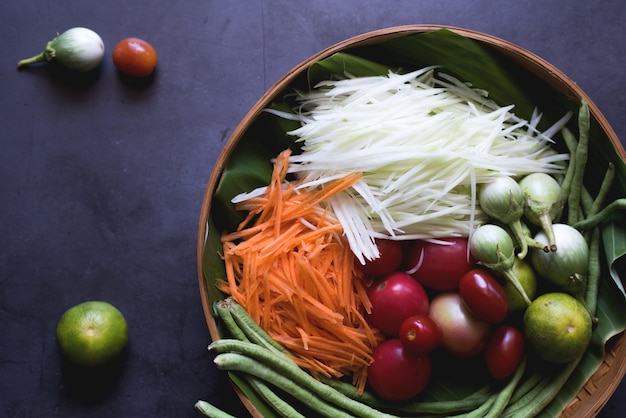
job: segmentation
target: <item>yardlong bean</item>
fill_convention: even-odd
[[[285,356],[287,350],[277,353],[273,344],[267,345],[261,341],[272,338],[250,318],[242,307],[231,300],[227,300],[217,312],[233,319],[232,324],[244,326],[245,331],[240,330],[246,338],[241,340],[221,339],[212,343],[209,348],[220,353],[233,352],[243,353],[262,363],[269,361],[284,361],[296,372],[304,372]],[[368,393],[361,395],[353,385],[336,379],[321,377],[321,382],[348,397],[356,401],[377,409],[386,409],[408,414],[434,414],[438,415],[470,411],[482,405],[490,397],[484,391],[460,400],[435,402],[424,402],[418,401],[400,404],[387,402]],[[263,348],[269,351],[258,353],[258,348]],[[272,403],[268,402],[273,407],[277,406]],[[234,334],[240,334],[235,329]],[[264,344],[259,347],[258,342]]]
[[[587,217],[592,216],[599,212],[603,206],[607,197],[614,180],[615,176],[615,166],[613,163],[609,163],[604,177],[602,181],[598,192],[588,213],[587,212]]]
[[[584,300],[587,308],[591,316],[595,317],[597,305],[598,291],[601,274],[600,259],[600,232],[599,227],[595,227],[592,231],[590,240],[589,251],[589,258],[587,276],[587,283]]]
[[[535,371],[522,382],[516,389],[512,395],[508,403],[512,404],[516,402],[524,396],[538,384],[542,381],[543,376],[539,371]]]
[[[235,320],[230,310],[225,301],[220,301],[215,304],[215,310],[234,339],[235,338],[244,341],[249,341],[248,337],[238,325]]]
[[[528,404],[520,409],[511,416],[513,418],[530,418],[535,416],[543,410],[558,394],[567,380],[576,368],[583,356],[569,363],[552,379],[550,379],[548,385]]]
[[[398,402],[391,402],[385,401],[366,391],[362,394],[359,394],[357,389],[349,383],[335,379],[322,377],[321,381],[346,395],[351,398],[357,400],[377,409],[392,411],[399,413],[408,414],[412,416],[416,414],[428,414],[443,415],[458,412],[465,412],[470,411],[482,405],[491,395],[488,387],[483,387],[478,391],[462,399],[447,401],[424,401]]]
[[[586,218],[588,212],[590,211],[593,204],[594,199],[591,195],[591,194],[586,187],[583,187],[581,191],[581,205],[580,205],[582,212]]]
[[[507,405],[514,391],[521,379],[525,370],[527,362],[527,358],[525,356],[508,383],[501,392],[497,395],[491,408],[484,418],[498,418]]]
[[[289,351],[278,343],[262,328],[252,319],[242,306],[231,298],[228,298],[220,302],[221,309],[217,313],[233,320],[229,322],[228,326],[232,333],[240,333],[244,338],[237,339],[250,341],[276,352],[290,355]],[[236,328],[234,331],[230,327]]]
[[[212,418],[237,418],[233,416],[211,404],[208,402],[200,400],[196,402],[195,406],[196,410],[197,410],[207,417]]]
[[[572,132],[565,126],[561,131],[562,136],[567,146],[570,156],[566,171],[561,184],[561,198],[563,203],[568,201],[570,192],[572,187],[572,183],[576,166],[575,162],[576,158],[576,149],[578,141]],[[560,219],[564,205],[563,204],[557,218]]]
[[[510,402],[503,412],[502,418],[508,418],[512,416],[519,411],[526,407],[534,401],[539,394],[546,390],[550,383],[553,377],[552,375],[548,374],[539,373],[541,379],[529,390],[522,396],[515,401],[514,402]]]
[[[626,210],[626,198],[620,198],[613,201],[607,205],[601,210],[594,215],[590,216],[585,219],[578,222],[572,225],[572,226],[580,231],[584,231],[592,228],[599,225],[602,221],[606,219],[609,215],[615,211],[620,210]]]
[[[390,410],[407,414],[448,414],[456,412],[465,412],[470,411],[484,404],[490,395],[483,391],[463,399],[451,401],[429,402],[418,401],[405,403],[387,402],[369,393],[359,394],[357,389],[349,383],[331,378],[321,377],[321,382],[335,389],[351,399],[365,404],[377,409]],[[274,342],[269,335],[257,324],[251,319],[243,307],[230,298],[223,302],[223,307],[227,312],[221,311],[227,316],[232,316],[235,325],[240,326],[248,342],[260,344],[271,351],[276,350],[281,351],[281,355],[290,353],[286,349]],[[218,340],[220,341],[212,344],[212,349],[223,352],[233,349],[231,341]],[[241,344],[236,346],[243,347]]]
[[[459,418],[482,418],[489,411],[496,401],[497,395],[493,393],[482,405],[475,409],[471,411],[462,414],[452,415],[450,417]]]
[[[247,374],[246,379],[250,385],[278,414],[284,418],[306,418],[286,401],[275,393],[265,381],[253,375]]]
[[[226,352],[217,355],[214,361],[218,368],[226,370],[248,373],[262,379],[291,394],[300,401],[324,416],[335,418],[356,416],[366,418],[394,418],[393,415],[382,413],[366,405],[353,400],[317,380],[300,369],[297,373],[290,367],[283,367],[284,362],[276,362],[270,366],[260,362],[256,359],[234,352]]]
[[[291,372],[299,371],[306,373],[294,362],[286,356],[281,355],[277,357],[276,353],[269,349],[258,345],[254,343],[233,339],[221,339],[211,343],[209,346],[209,350],[219,353],[234,352],[248,356],[264,363],[279,366],[285,368],[289,368]]]
[[[588,150],[590,117],[588,105],[583,98],[579,111],[578,117],[579,137],[575,155],[575,166],[571,186],[568,197],[568,225],[578,222],[581,218],[580,207],[580,200],[581,190],[583,186],[584,172],[586,167],[588,156]]]

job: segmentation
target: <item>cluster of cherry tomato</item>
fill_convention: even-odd
[[[368,370],[368,381],[374,392],[384,399],[394,401],[407,400],[419,394],[429,382],[433,366],[431,354],[436,350],[442,350],[456,357],[473,358],[484,352],[486,369],[493,378],[500,379],[510,376],[517,368],[522,359],[524,351],[524,336],[516,327],[503,324],[509,312],[507,294],[499,281],[490,271],[478,266],[468,250],[468,241],[464,238],[447,238],[438,243],[418,240],[403,244],[392,240],[377,240],[380,257],[357,267],[372,281],[367,291],[372,305],[367,321],[388,337],[373,350],[373,361]]]

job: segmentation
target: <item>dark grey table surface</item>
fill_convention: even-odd
[[[408,24],[444,24],[481,31],[514,42],[554,64],[582,87],[603,112],[619,136],[626,141],[626,75],[624,71],[626,3],[621,0],[431,1],[295,1],[291,0],[150,2],[145,0],[71,1],[5,0],[0,7],[0,30],[3,47],[0,56],[0,343],[0,417],[171,417],[198,416],[192,407],[198,398],[208,400],[238,416],[246,416],[224,375],[216,370],[206,349],[210,339],[202,310],[197,281],[195,247],[201,200],[215,160],[235,126],[262,94],[288,70],[314,53],[348,37],[384,27]],[[95,388],[64,371],[54,337],[56,322],[63,311],[76,303],[93,299],[108,300],[123,311],[130,325],[130,342],[126,363],[112,381],[102,381]],[[16,61],[39,52],[55,33],[74,26],[87,26],[101,34],[108,51],[97,78],[68,78],[46,65],[16,71]],[[150,40],[160,54],[157,74],[148,86],[127,84],[114,70],[109,53],[117,41],[132,35]],[[599,416],[606,418],[624,415],[626,386],[623,382]]]

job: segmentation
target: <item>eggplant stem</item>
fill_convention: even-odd
[[[49,61],[54,58],[56,54],[55,50],[52,46],[53,41],[49,41],[46,45],[45,49],[41,53],[29,58],[20,60],[17,65],[18,70],[24,66],[40,62]]]
[[[20,60],[17,65],[18,70],[22,68],[24,66],[36,63],[41,62],[47,61],[46,54],[45,50],[39,54],[34,56],[30,58]]]
[[[502,272],[507,280],[510,282],[520,295],[528,307],[531,303],[531,301],[512,269],[506,269],[502,271]]]
[[[550,251],[554,252],[557,251],[556,239],[552,225],[552,219],[549,213],[543,213],[539,218],[542,228],[547,237]]]
[[[526,239],[526,236],[523,231],[521,223],[518,219],[515,221],[510,223],[509,225],[517,241],[520,246],[520,250],[517,255],[519,259],[524,259],[528,252],[528,243]]]

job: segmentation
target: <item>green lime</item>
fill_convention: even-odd
[[[64,312],[59,321],[56,331],[56,337],[59,348],[65,358],[76,365],[88,367],[102,365],[116,358],[126,346],[128,341],[128,330],[127,323],[122,313],[115,307],[107,302],[97,301],[89,301],[77,305]]]
[[[585,306],[568,293],[554,292],[538,296],[525,311],[523,320],[524,326],[524,333],[530,345],[541,358],[547,361],[555,363],[566,363],[574,360],[584,353],[590,341],[592,333],[592,318]]]

